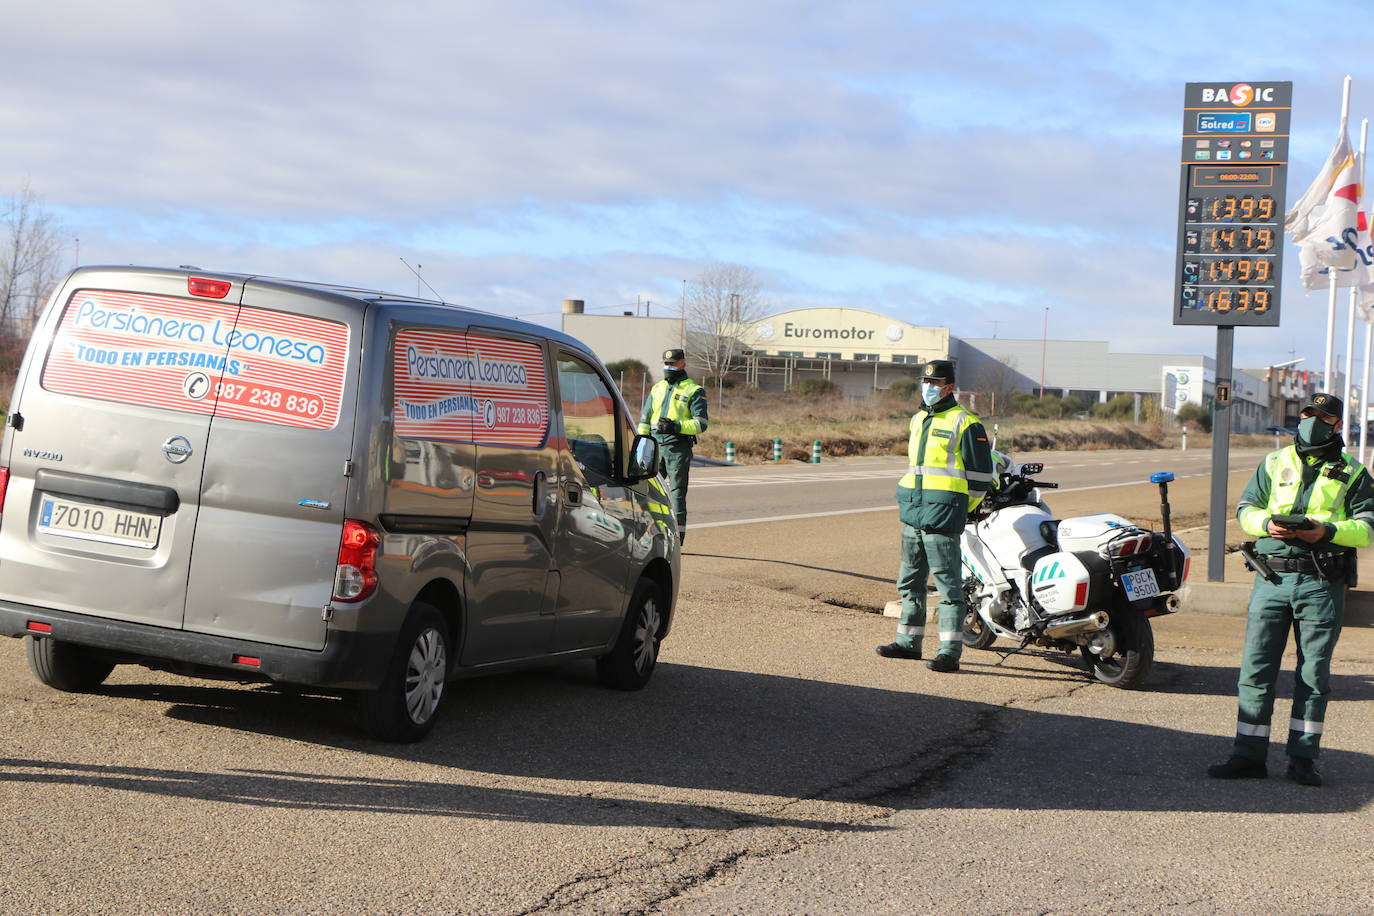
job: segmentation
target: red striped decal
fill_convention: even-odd
[[[405,329],[397,333],[393,356],[394,424],[396,436],[532,447],[543,444],[548,426],[548,384],[542,349],[535,344],[461,333],[421,329]]]
[[[53,392],[202,414],[313,429],[332,428],[338,421],[349,354],[349,328],[342,323],[204,299],[193,300],[125,292],[80,290],[70,298],[42,375],[43,387]]]

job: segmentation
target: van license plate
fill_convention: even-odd
[[[157,515],[93,504],[81,503],[53,497],[43,497],[37,528],[46,534],[145,548],[155,548],[158,542],[162,518]]]
[[[1122,583],[1128,599],[1134,601],[1154,597],[1160,594],[1154,570],[1150,569],[1145,569],[1127,573],[1122,576]]]

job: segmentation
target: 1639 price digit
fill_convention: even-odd
[[[1217,312],[1246,312],[1261,313],[1270,309],[1271,299],[1270,291],[1262,289],[1229,288],[1208,291],[1204,299],[1205,310]]]

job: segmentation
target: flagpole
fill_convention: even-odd
[[[1360,463],[1364,464],[1367,445],[1369,402],[1369,392],[1371,369],[1371,346],[1374,342],[1374,322],[1366,321],[1364,351],[1363,381],[1360,394],[1361,410],[1359,415],[1360,431],[1360,445],[1359,449]]]
[[[1323,389],[1331,393],[1333,386],[1333,369],[1332,362],[1333,356],[1336,313],[1337,287],[1335,272],[1329,269],[1329,290],[1327,316],[1327,330],[1325,352],[1324,378]],[[1343,84],[1343,92],[1340,122],[1340,136],[1347,136],[1352,79],[1351,75],[1346,75]]]
[[[1343,389],[1342,428],[1349,437],[1351,409],[1351,400],[1354,365],[1354,336],[1359,289],[1357,285],[1351,287],[1349,296],[1346,347],[1346,368]],[[1364,170],[1364,158],[1367,146],[1369,123],[1367,118],[1362,120],[1359,163],[1357,173],[1356,215],[1358,224],[1358,212],[1363,192]],[[1356,266],[1363,253],[1356,251]]]

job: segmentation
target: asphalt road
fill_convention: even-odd
[[[691,529],[726,523],[869,508],[889,510],[895,506],[894,491],[898,479],[906,472],[906,458],[895,457],[824,460],[820,463],[692,468],[689,495]],[[1035,453],[1014,456],[1018,460],[1044,462],[1042,479],[1060,484],[1064,492],[1135,482],[1146,484],[1151,473],[1170,470],[1180,479],[1211,476],[1211,450],[1194,449],[1185,451],[1123,450]],[[1264,449],[1233,449],[1229,457],[1230,469],[1252,471]]]
[[[1201,774],[1229,750],[1242,619],[1180,615],[1156,621],[1157,667],[1150,691],[1124,692],[1097,685],[1066,655],[967,652],[961,673],[937,675],[917,663],[880,659],[871,648],[891,638],[894,622],[874,612],[890,594],[897,554],[896,519],[875,512],[692,529],[678,619],[653,682],[636,695],[598,688],[589,664],[458,683],[445,718],[425,744],[397,747],[362,739],[344,700],[119,668],[99,694],[59,695],[29,678],[20,641],[0,641],[0,912],[7,913],[949,913],[1362,913],[1374,898],[1374,630],[1347,628],[1336,656],[1321,789],[1304,789],[1279,778],[1226,785]],[[1155,488],[1137,483],[1056,495],[1061,512],[1148,511]],[[1175,512],[1196,515],[1205,503],[1206,477],[1176,484]],[[755,496],[738,486],[734,520],[753,518]],[[789,499],[802,485],[747,484]],[[1128,453],[1096,457],[1123,473]],[[867,487],[833,479],[810,488]],[[712,486],[692,492],[706,511]],[[838,505],[862,503],[852,491]]]

